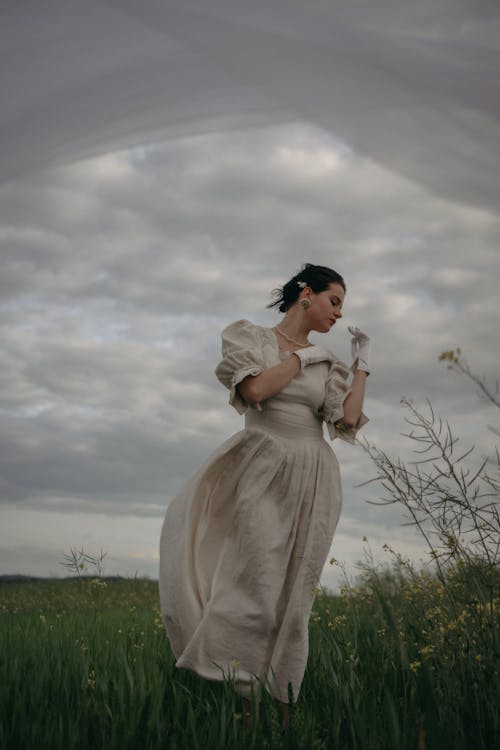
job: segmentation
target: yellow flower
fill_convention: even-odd
[[[421,662],[417,660],[410,663],[410,667],[411,671],[416,672],[421,665]]]

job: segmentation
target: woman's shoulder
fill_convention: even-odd
[[[249,345],[260,345],[266,337],[267,328],[254,323],[247,319],[238,319],[226,325],[222,330],[221,335],[223,340],[227,343],[232,343],[236,345],[240,344]]]
[[[223,329],[224,330],[231,328],[239,329],[256,327],[254,323],[247,319],[238,319],[227,324]]]
[[[263,336],[267,335],[268,329],[247,319],[239,319],[230,323],[223,328],[222,334],[243,334],[241,335],[249,334],[255,336]]]

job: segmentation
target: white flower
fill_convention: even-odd
[[[304,288],[307,286],[306,282],[304,281],[297,281],[298,286],[303,289]]]

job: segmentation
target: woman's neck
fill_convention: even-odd
[[[295,315],[287,314],[283,319],[276,327],[279,332],[295,340],[293,343],[298,342],[302,345],[305,346],[309,345],[308,336],[311,330],[299,316]]]

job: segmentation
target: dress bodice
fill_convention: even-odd
[[[318,411],[323,403],[325,394],[325,383],[328,375],[330,362],[325,361],[306,367],[298,373],[286,387],[269,401],[276,399],[284,402],[308,405],[314,412]],[[264,327],[263,352],[264,360],[269,367],[274,365],[294,354],[290,352],[284,352],[279,350],[277,338],[272,329]]]
[[[347,428],[341,422],[343,415],[343,403],[351,391],[348,382],[351,370],[331,352],[325,349],[325,360],[306,366],[277,394],[253,406],[244,401],[237,385],[249,375],[256,376],[265,370],[277,365],[293,353],[280,351],[276,335],[272,329],[242,319],[229,324],[222,332],[222,358],[215,370],[216,377],[230,390],[229,403],[241,414],[245,414],[247,426],[282,423],[287,431],[296,432],[302,425],[303,431],[310,430],[316,435],[321,431],[321,420],[325,421],[331,438],[338,437],[353,443],[357,430],[368,421],[363,413],[356,426]]]

